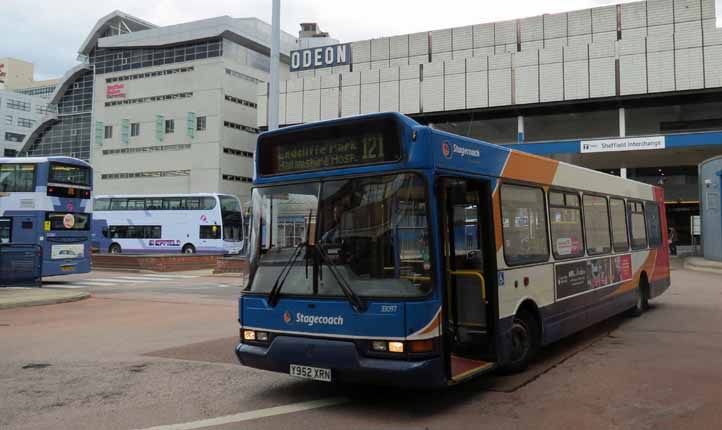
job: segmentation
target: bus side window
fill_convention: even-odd
[[[504,254],[507,264],[514,265],[534,263],[547,261],[549,257],[545,201],[544,192],[541,188],[507,184],[501,184],[502,228],[504,243]]]
[[[662,244],[661,227],[659,208],[658,204],[647,202],[645,205],[645,217],[647,224],[647,233],[650,247],[656,247]]]
[[[11,243],[12,218],[0,218],[0,243]]]
[[[634,250],[646,248],[647,244],[646,227],[642,202],[629,201],[628,206],[631,230],[632,243],[631,244]]]

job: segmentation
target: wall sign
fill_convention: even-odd
[[[125,98],[126,96],[125,90],[125,86],[122,82],[117,84],[106,85],[106,98]]]
[[[328,67],[340,65],[346,65],[351,63],[351,52],[350,43],[342,44],[290,51],[290,72],[312,69]]]
[[[645,137],[622,138],[614,139],[586,140],[580,141],[581,153],[615,152],[622,151],[655,150],[665,148],[665,136],[647,136]]]

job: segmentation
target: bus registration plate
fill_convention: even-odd
[[[308,379],[327,382],[331,382],[331,370],[324,368],[318,368],[314,367],[291,364],[290,367],[290,375],[293,376]]]

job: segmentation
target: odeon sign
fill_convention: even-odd
[[[314,68],[320,68],[350,64],[351,60],[350,55],[351,51],[350,44],[342,44],[318,47],[292,51],[290,53],[290,72],[299,71]]]

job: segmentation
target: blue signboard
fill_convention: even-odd
[[[318,47],[291,51],[290,56],[290,71],[292,72],[310,69],[329,67],[339,65],[346,65],[351,63],[351,49],[350,44],[342,44]]]

